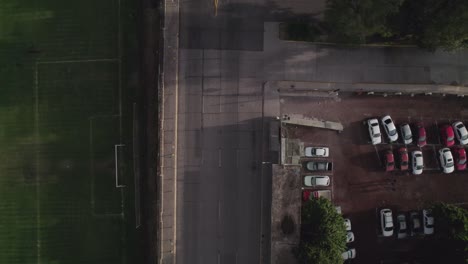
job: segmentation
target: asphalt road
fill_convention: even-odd
[[[264,24],[264,21],[276,21],[294,15],[284,7],[279,7],[263,1],[219,1],[217,15],[215,16],[214,1],[193,0],[180,2],[179,71],[177,186],[176,262],[180,264],[241,263],[267,263],[267,250],[269,227],[269,176],[261,173],[263,159],[262,142],[267,137],[262,132],[262,120],[263,84],[269,80],[397,83],[464,82],[468,80],[466,53],[456,55],[444,53],[431,54],[410,48],[402,49],[376,48],[344,48],[314,45],[309,43],[282,42],[278,40],[277,25]]]

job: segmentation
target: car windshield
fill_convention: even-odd
[[[421,170],[422,168],[423,167],[419,165],[417,166],[416,167],[417,170]]]
[[[449,161],[448,163],[447,161],[446,167],[453,167],[454,165],[455,164],[451,161]]]
[[[468,134],[466,134],[462,136],[461,139],[464,140],[468,139]]]
[[[387,165],[389,167],[394,166],[394,162],[388,162]]]
[[[375,135],[374,133],[374,137],[377,137],[375,138],[380,137],[381,137],[381,134],[380,133],[376,133]]]
[[[405,139],[408,140],[412,138],[413,137],[409,134],[407,135],[406,135]]]
[[[449,137],[448,136],[447,141],[453,141],[454,139],[454,137]]]
[[[387,125],[388,124],[392,123],[392,120],[390,119],[388,119],[384,121]]]
[[[390,130],[389,133],[391,136],[395,135],[397,133],[395,129],[394,130]]]
[[[406,161],[402,161],[401,164],[403,166],[407,166],[408,164],[408,162]]]
[[[423,136],[419,138],[419,141],[422,142],[426,140],[426,138],[427,137]]]
[[[384,230],[387,231],[392,231],[393,229],[393,227],[385,227]]]
[[[460,159],[458,163],[459,164],[464,165],[462,164],[466,164],[467,160],[465,159]]]

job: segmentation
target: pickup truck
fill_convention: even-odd
[[[309,161],[308,163],[307,161],[306,168],[310,171],[331,171],[332,169],[332,162],[322,161]]]
[[[316,191],[308,190],[303,190],[303,201],[309,201],[307,200],[317,199],[320,197],[322,197],[331,201],[331,191],[329,190],[320,190]]]

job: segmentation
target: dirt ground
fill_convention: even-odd
[[[293,254],[293,248],[299,244],[300,234],[300,226],[301,188],[300,190],[301,183],[300,170],[299,166],[285,166],[273,165],[273,171],[272,188],[274,195],[272,196],[271,231],[271,263],[280,264],[288,264],[295,263],[295,258]],[[292,223],[289,228],[284,220],[289,216]]]
[[[342,207],[343,214],[352,220],[352,228],[357,240],[349,246],[356,248],[357,254],[356,263],[380,263],[380,261],[414,259],[414,249],[432,237],[401,239],[380,237],[378,209],[385,207],[391,208],[394,213],[421,210],[432,202],[437,201],[460,204],[468,202],[468,194],[465,189],[468,184],[468,171],[443,174],[439,166],[437,152],[441,147],[438,129],[442,124],[450,124],[458,119],[468,125],[467,99],[441,96],[390,97],[344,94],[337,98],[281,97],[281,114],[304,114],[310,117],[326,120],[342,122],[345,130],[341,133],[322,129],[305,127],[289,127],[289,137],[301,139],[305,146],[330,146],[330,158],[334,163],[332,182],[333,202]],[[404,146],[401,141],[392,144],[385,143],[377,146],[371,145],[367,129],[363,122],[372,117],[380,118],[387,114],[391,115],[397,127],[404,122],[412,124],[419,121],[423,122],[427,131],[428,145],[422,148],[425,168],[422,175],[413,175],[409,172],[396,171],[388,173],[384,172],[382,160],[385,151],[391,149],[395,152],[399,147]],[[409,144],[408,152],[421,149],[414,144]]]

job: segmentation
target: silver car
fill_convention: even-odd
[[[451,152],[449,148],[443,148],[439,150],[439,157],[441,166],[444,173],[452,173],[454,170],[454,160]]]
[[[422,174],[424,165],[423,164],[423,156],[421,151],[413,151],[412,154],[412,172],[414,175],[418,175]]]
[[[458,121],[452,124],[453,129],[456,136],[461,145],[465,145],[468,144],[468,132],[466,128],[462,122]]]
[[[324,186],[325,187],[330,185],[330,180],[329,176],[316,176],[308,175],[304,177],[304,185],[310,187]]]
[[[431,211],[427,209],[424,209],[423,212],[423,226],[424,234],[429,235],[433,234],[434,232],[434,218]]]
[[[343,260],[354,259],[356,256],[356,250],[353,248],[352,248],[348,250],[347,251],[342,253],[342,258]]]
[[[389,115],[382,117],[381,121],[384,128],[390,141],[390,142],[394,142],[398,140],[398,134],[395,125],[393,121]]]
[[[409,124],[405,123],[400,126],[401,134],[403,139],[403,143],[406,145],[411,144],[413,140],[412,138],[412,134],[411,129]]]

